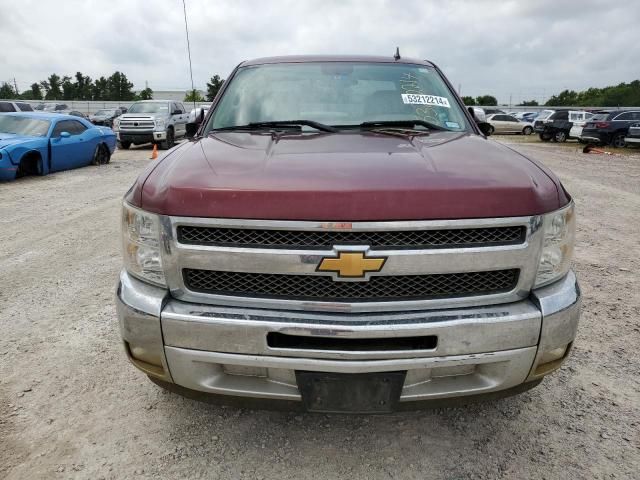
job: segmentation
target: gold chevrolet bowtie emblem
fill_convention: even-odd
[[[323,258],[317,268],[318,271],[327,272],[332,272],[337,273],[338,278],[363,278],[367,272],[378,272],[382,269],[387,257],[365,257],[364,252],[339,252],[338,257],[329,257]]]

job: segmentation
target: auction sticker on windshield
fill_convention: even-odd
[[[447,98],[439,96],[416,94],[401,94],[402,98],[404,104],[419,105],[430,105],[443,107],[450,108],[450,104]]]

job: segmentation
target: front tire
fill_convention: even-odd
[[[549,142],[551,139],[551,135],[544,133],[540,133],[539,136],[540,140],[544,142]]]
[[[533,128],[529,126],[527,126],[523,128],[522,133],[524,135],[531,135],[533,132]]]
[[[43,176],[44,174],[42,159],[39,154],[28,153],[21,159],[20,163],[16,172],[16,178],[27,176]]]
[[[121,149],[127,150],[130,148],[131,144],[131,142],[127,141],[123,141],[117,143],[118,148]]]
[[[566,142],[567,138],[567,135],[565,131],[560,131],[556,132],[553,138],[554,141],[559,143],[563,143]]]
[[[166,140],[165,140],[160,143],[160,148],[164,150],[167,150],[171,148],[175,145],[175,141],[174,132],[171,128],[167,130],[166,135]]]
[[[490,126],[489,129],[489,136],[494,135],[495,131],[495,128],[492,126]]]
[[[110,153],[107,147],[103,143],[96,146],[92,163],[94,165],[101,165],[108,164],[110,160]]]

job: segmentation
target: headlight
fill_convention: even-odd
[[[122,225],[124,263],[126,270],[132,275],[141,279],[160,286],[166,286],[162,263],[160,247],[160,223],[157,215],[135,208],[123,202]]]
[[[164,129],[165,125],[165,123],[163,119],[157,119],[156,118],[155,123],[156,128],[160,129]]]
[[[575,237],[575,215],[573,201],[567,207],[552,213],[543,216],[543,234],[544,236],[542,252],[536,276],[535,287],[546,285],[564,276],[569,270],[573,254]]]

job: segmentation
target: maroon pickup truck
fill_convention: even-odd
[[[160,385],[186,395],[218,394],[217,399],[259,398],[310,411],[374,413],[518,393],[536,385],[565,361],[577,332],[581,292],[570,268],[575,232],[574,203],[555,175],[539,163],[486,137],[438,67],[428,61],[391,57],[306,56],[266,58],[243,62],[231,74],[205,118],[190,126],[191,138],[148,166],[125,196],[123,208],[124,266],[116,294],[122,338],[130,361]]]

